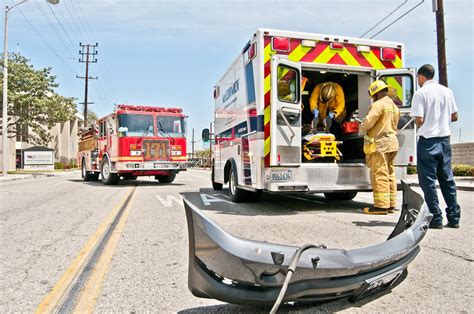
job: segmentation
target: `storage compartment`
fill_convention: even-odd
[[[313,91],[318,84],[326,82],[332,82],[340,85],[344,93],[346,116],[340,123],[333,119],[329,132],[335,136],[335,140],[342,142],[338,147],[342,155],[338,163],[354,163],[365,162],[365,155],[363,151],[363,135],[357,122],[351,119],[353,114],[357,111],[362,112],[361,117],[365,116],[370,104],[370,99],[367,93],[367,88],[370,81],[370,76],[366,72],[356,73],[348,73],[334,72],[312,69],[307,69],[303,68],[302,75],[307,81],[302,96],[302,135],[307,134],[314,119],[314,115],[310,109],[310,98]],[[302,162],[334,163],[335,158],[317,158],[310,161],[302,155]],[[324,132],[324,127],[320,122],[317,128],[317,133]],[[344,126],[344,122],[347,122]]]

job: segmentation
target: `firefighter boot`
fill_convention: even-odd
[[[373,215],[385,215],[388,213],[388,209],[384,208],[380,208],[371,206],[369,207],[363,208],[363,212],[366,214]]]

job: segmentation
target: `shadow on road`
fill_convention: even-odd
[[[338,300],[309,305],[300,304],[292,305],[283,305],[278,309],[278,313],[332,313],[347,310],[360,310],[360,307],[390,293],[389,289],[353,303],[349,302],[347,298]],[[270,311],[270,307],[256,307],[228,304],[223,304],[221,305],[205,306],[178,311],[177,313],[182,314],[226,313],[267,313]],[[406,275],[401,275],[403,276],[398,283],[396,283],[392,289],[405,279]]]
[[[305,212],[310,211],[316,214],[321,213],[358,213],[363,214],[360,209],[369,205],[369,203],[353,201],[327,201],[324,196],[301,194],[292,194],[288,195],[263,193],[260,201],[240,203],[233,203],[228,195],[228,190],[216,191],[211,188],[202,188],[197,192],[185,192],[180,194],[202,210],[231,215],[258,216],[285,216],[298,214],[300,212]]]
[[[186,184],[178,183],[160,183],[157,181],[134,180],[122,180],[122,178],[116,186],[134,186],[138,185],[143,186],[157,186],[155,187],[164,186],[182,186]],[[100,180],[98,181],[85,181],[81,179],[69,179],[68,181],[76,183],[80,183],[88,185],[97,186],[110,187],[114,185],[104,185]]]
[[[384,221],[372,220],[370,221],[365,222],[363,221],[353,221],[352,223],[359,227],[395,227],[397,224],[397,222],[390,222]]]

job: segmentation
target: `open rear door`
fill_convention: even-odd
[[[389,95],[399,108],[401,113],[400,120],[398,127],[399,132],[398,137],[400,148],[395,161],[395,165],[416,165],[416,127],[414,121],[410,116],[412,98],[416,88],[415,68],[403,68],[401,69],[388,69],[375,71],[376,78],[384,81],[390,86],[389,91]]]
[[[299,166],[301,161],[301,89],[300,85],[301,81],[301,65],[276,56],[272,56],[271,95],[271,151],[270,166]]]

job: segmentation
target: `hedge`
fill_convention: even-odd
[[[458,164],[456,165],[452,165],[453,172],[454,176],[474,176],[474,166],[466,165],[462,164]],[[415,174],[417,173],[416,168],[416,166],[409,165],[407,168],[407,174]]]

